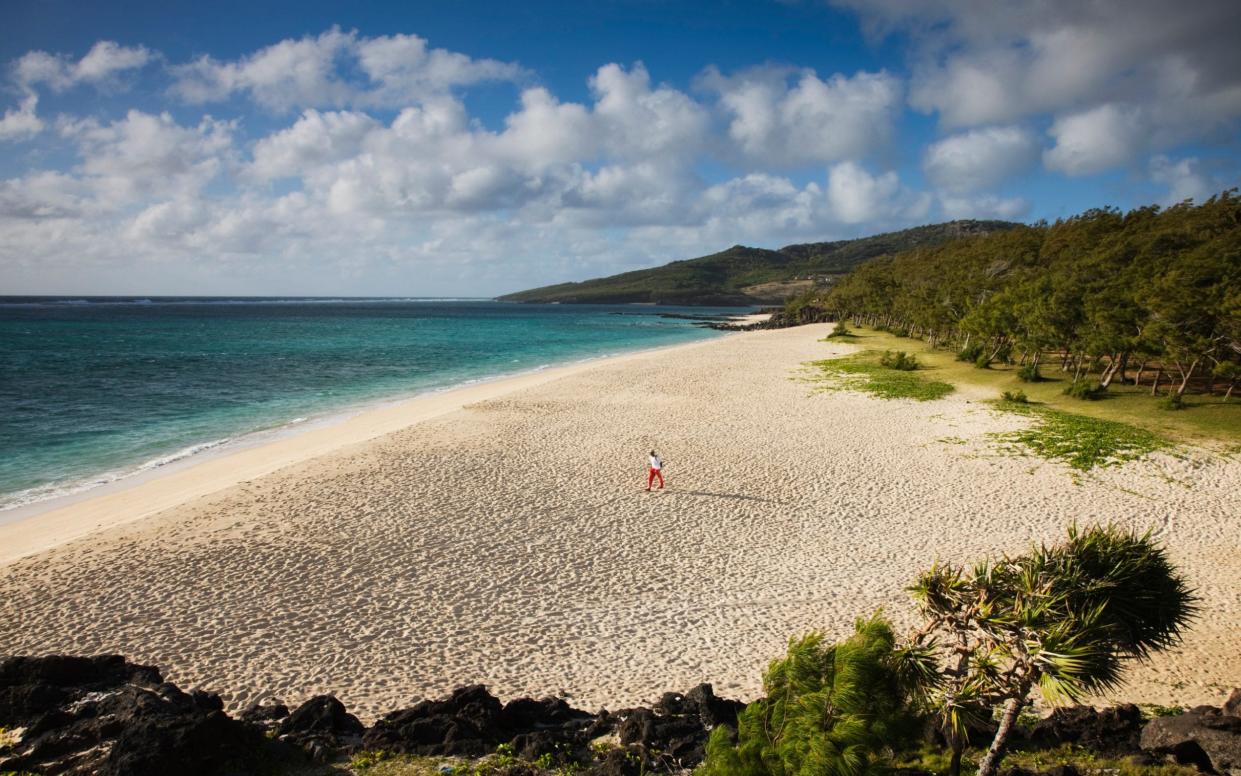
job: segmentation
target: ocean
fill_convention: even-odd
[[[299,425],[379,403],[483,380],[591,358],[719,336],[682,315],[700,317],[748,312],[738,308],[683,308],[625,305],[524,305],[474,300],[408,299],[0,297],[0,511],[98,486],[201,453],[297,429]]]

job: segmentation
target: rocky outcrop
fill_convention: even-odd
[[[319,695],[305,702],[275,726],[275,733],[281,740],[297,745],[318,762],[326,761],[339,751],[347,750],[360,744],[365,727],[354,715],[350,714],[339,700],[330,695]]]
[[[1031,745],[1052,747],[1064,744],[1073,744],[1089,748],[1101,754],[1112,756],[1128,755],[1140,751],[1139,743],[1143,722],[1142,712],[1135,704],[1124,704],[1099,711],[1089,706],[1076,706],[1055,709],[1050,715],[1038,721],[1031,730],[1028,738]]]
[[[1179,763],[1197,766],[1201,771],[1229,776],[1241,776],[1241,689],[1236,689],[1222,708],[1199,706],[1176,716],[1156,717],[1142,731],[1140,741],[1141,748],[1155,754],[1173,758]]]
[[[0,750],[0,770],[61,774],[217,776],[260,772],[308,759],[324,762],[360,749],[430,756],[483,757],[501,751],[513,760],[509,771],[571,763],[596,776],[625,776],[690,768],[701,762],[708,734],[717,724],[735,725],[742,703],[715,697],[710,685],[701,685],[684,694],[667,693],[654,706],[593,714],[571,707],[563,698],[519,698],[503,704],[481,685],[463,686],[444,698],[425,702],[388,714],[368,729],[333,695],[315,696],[291,711],[282,702],[250,705],[235,719],[226,714],[220,696],[196,690],[185,692],[164,680],[156,668],[129,663],[120,656],[78,657],[14,657],[0,662],[0,726],[11,731],[9,746]]]
[[[14,730],[16,740],[0,756],[0,771],[117,776],[153,776],[172,773],[189,776],[253,772],[288,754],[264,737],[261,730],[225,715],[220,696],[198,691],[186,693],[163,680],[155,668],[130,664],[117,655],[86,658],[52,656],[41,658],[15,657],[0,663],[0,726]]]

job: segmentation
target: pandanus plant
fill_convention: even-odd
[[[1198,609],[1196,596],[1149,533],[1139,535],[1110,526],[1069,531],[1067,542],[1050,548],[1041,546],[1024,555],[976,565],[971,570],[949,564],[934,564],[910,589],[926,621],[898,651],[921,705],[933,713],[952,752],[950,774],[957,776],[971,729],[978,730],[998,706],[1002,710],[998,728],[978,767],[978,776],[994,776],[1021,708],[1030,703],[1036,689],[1049,703],[1071,702],[1119,687],[1125,665],[1176,643]]]

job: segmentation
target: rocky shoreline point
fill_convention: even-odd
[[[719,725],[735,726],[743,702],[717,698],[708,683],[682,693],[666,693],[653,706],[593,713],[573,708],[563,698],[520,698],[503,703],[480,685],[462,686],[446,697],[388,713],[368,728],[331,694],[313,697],[292,710],[280,703],[254,705],[230,717],[218,695],[194,689],[187,692],[164,680],[158,668],[134,664],[117,655],[85,656],[11,657],[0,662],[0,773],[139,775],[176,774],[180,776],[306,772],[298,769],[322,766],[315,773],[349,773],[344,758],[366,752],[469,759],[501,756],[491,772],[498,774],[573,773],[606,776],[688,772],[702,762],[709,732]],[[1097,710],[1089,706],[1061,707],[1023,731],[1019,744],[1033,748],[1075,745],[1101,755],[1127,758],[1137,766],[1174,762],[1223,776],[1241,776],[1241,691],[1237,689],[1222,707],[1201,706],[1175,714],[1147,719],[1136,705],[1128,704]],[[1077,768],[1062,765],[1048,772],[1049,776],[1076,776]],[[1031,771],[1012,766],[1005,776],[1031,776]],[[456,767],[447,763],[439,770],[450,774]],[[934,745],[935,734],[928,730],[927,743]],[[902,768],[903,776],[923,774]]]

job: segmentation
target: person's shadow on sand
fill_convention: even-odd
[[[782,503],[776,500],[741,494],[716,493],[704,491],[676,491],[682,495],[708,497],[742,501],[755,501],[765,503]]]

